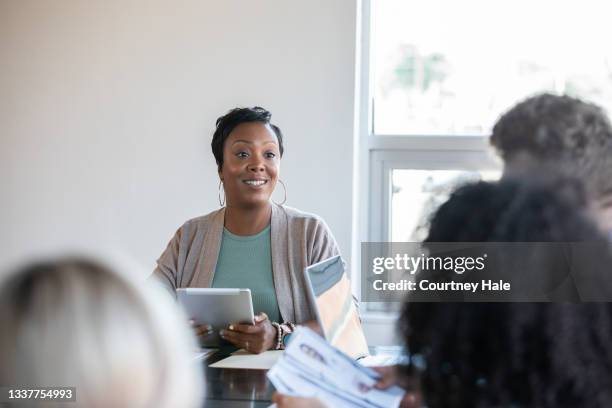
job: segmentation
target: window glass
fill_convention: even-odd
[[[547,0],[520,0],[504,1],[470,0],[461,1],[443,0],[412,1],[408,0],[380,0],[371,2],[371,41],[372,65],[370,71],[373,82],[373,129],[375,134],[434,135],[488,135],[493,124],[500,114],[518,101],[535,93],[549,91],[581,97],[603,106],[608,112],[612,112],[612,48],[609,43],[612,33],[612,26],[609,22],[608,2],[597,0],[569,1]]]
[[[429,221],[439,206],[447,200],[452,192],[461,185],[482,180],[490,181],[497,180],[500,175],[499,171],[434,170],[419,170],[393,169],[392,174],[392,189],[390,229],[392,242],[420,242],[426,238],[429,227]]]

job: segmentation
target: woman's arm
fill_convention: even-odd
[[[313,224],[309,230],[309,246],[308,261],[309,265],[317,263],[333,256],[340,255],[340,249],[331,231],[323,219],[317,217],[313,219]]]
[[[182,233],[182,228],[179,228],[168,244],[166,248],[157,261],[157,266],[149,279],[153,279],[162,285],[172,297],[176,298],[177,278],[178,259],[179,249],[179,245]]]

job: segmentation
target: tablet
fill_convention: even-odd
[[[179,303],[183,307],[189,318],[193,319],[196,324],[206,324],[210,325],[215,329],[221,329],[232,323],[239,323],[254,324],[254,316],[250,289],[216,288],[179,288],[177,291],[177,298]]]
[[[338,255],[305,268],[304,272],[310,299],[314,307],[315,315],[326,340],[335,347],[351,357],[357,359],[368,355],[368,347],[359,316],[352,294],[350,282],[346,274],[343,259]]]

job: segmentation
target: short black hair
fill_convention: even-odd
[[[235,108],[231,110],[226,114],[218,118],[216,122],[216,128],[212,139],[211,148],[220,172],[223,164],[223,152],[224,144],[228,137],[235,127],[243,123],[259,122],[270,126],[277,137],[281,158],[284,152],[283,136],[279,127],[271,123],[272,114],[267,110],[258,106],[250,108]]]
[[[543,93],[529,98],[519,103],[503,114],[494,126],[490,142],[505,161],[514,158],[517,154],[525,153],[537,159],[552,160],[558,160],[566,158],[574,159],[593,154],[601,147],[612,144],[612,127],[608,118],[604,112],[599,106],[565,95],[561,96],[547,93]]]

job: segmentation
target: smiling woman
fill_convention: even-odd
[[[255,208],[263,205],[268,211],[268,216],[263,218],[269,218],[269,200],[277,182],[280,165],[282,138],[277,137],[280,133],[275,132],[269,124],[257,122],[250,122],[237,125],[226,139],[224,144],[223,153],[219,167],[219,176],[227,198],[228,214],[236,208]],[[226,227],[231,230],[242,230],[247,234],[262,230],[261,225],[240,224]],[[267,220],[261,220],[263,224],[267,225]],[[265,216],[265,211],[260,215]],[[232,220],[231,215],[228,220]]]
[[[221,332],[221,336],[235,345],[256,353],[284,347],[284,338],[292,331],[294,325],[309,322],[315,317],[307,298],[303,272],[306,267],[338,254],[339,250],[335,240],[324,221],[316,216],[271,201],[271,196],[278,183],[285,187],[279,179],[281,158],[284,152],[282,131],[270,122],[271,113],[261,107],[233,109],[217,120],[211,146],[218,167],[219,185],[219,201],[222,208],[207,215],[190,220],[180,227],[159,259],[154,274],[173,295],[178,287],[249,288],[252,293],[254,310],[258,313],[254,325],[231,325]],[[200,327],[197,332],[206,332]]]

